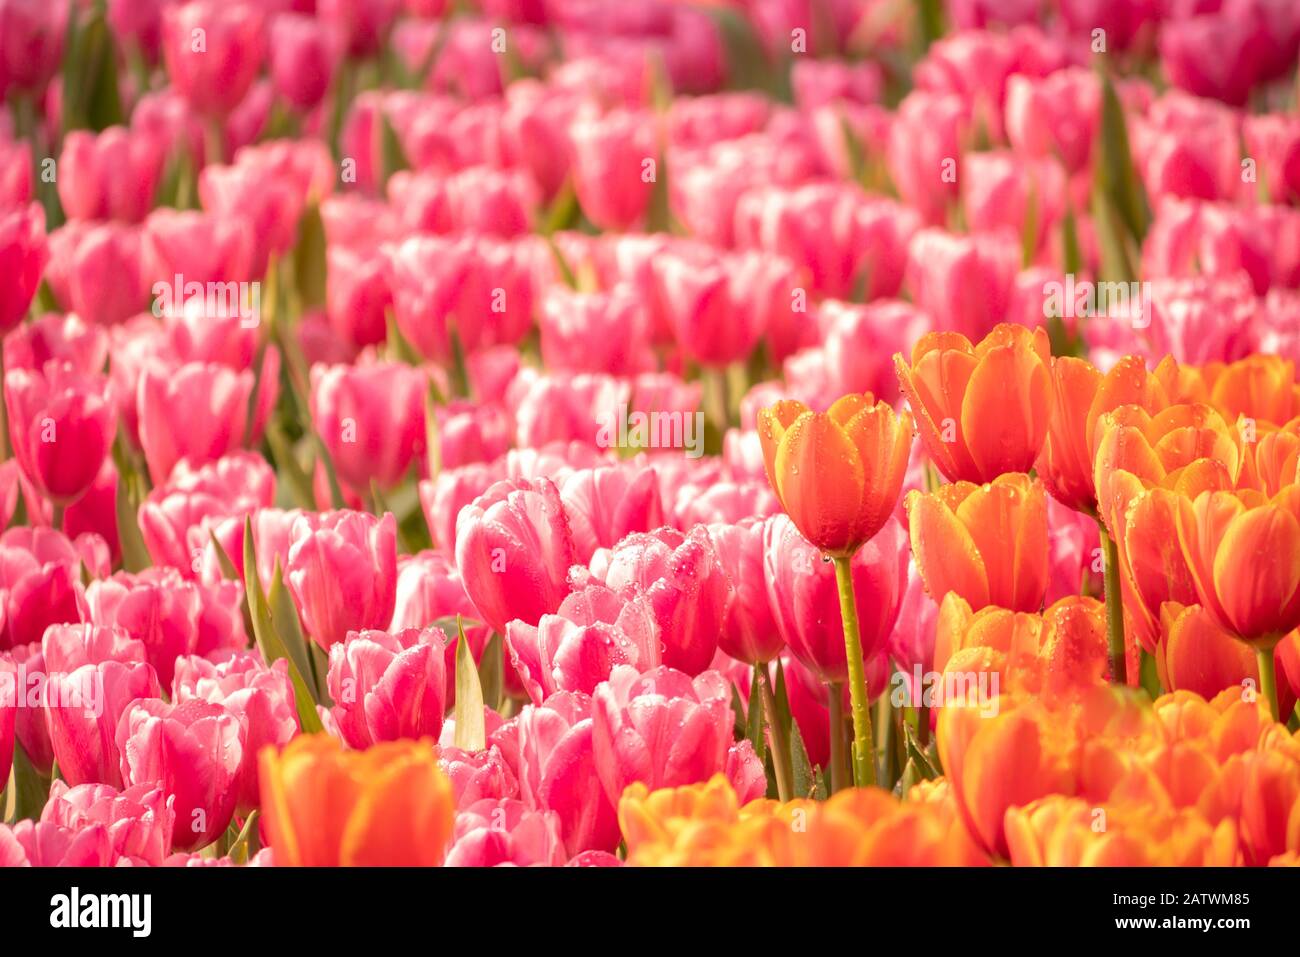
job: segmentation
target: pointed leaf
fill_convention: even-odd
[[[486,745],[486,739],[483,695],[477,668],[465,636],[462,620],[457,615],[456,690],[454,745],[464,750],[473,752],[482,751]]]

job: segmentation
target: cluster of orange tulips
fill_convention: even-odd
[[[896,797],[853,792],[819,807],[759,802],[738,809],[722,781],[662,794],[626,793],[620,811],[631,859],[675,863],[965,863],[1296,864],[1300,850],[1300,736],[1288,730],[1300,685],[1300,397],[1291,360],[1264,355],[1192,368],[1167,357],[1152,369],[1131,355],[1103,374],[1085,359],[1051,355],[1046,332],[1002,324],[977,344],[951,331],[928,334],[894,363],[911,415],[862,395],[845,397],[821,414],[787,400],[761,413],[760,430],[772,487],[804,537],[841,565],[883,525],[901,497],[913,420],[928,461],[926,489],[907,492],[905,507],[915,565],[938,609],[934,667],[945,675],[980,675],[997,699],[993,708],[952,700],[934,718],[941,777]],[[1048,496],[1099,523],[1104,601],[1084,593],[1044,607],[1049,581]],[[868,696],[852,675],[857,784],[873,784]],[[850,578],[840,576],[849,662],[857,645]],[[815,839],[789,842],[792,819]]]

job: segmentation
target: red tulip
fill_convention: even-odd
[[[0,286],[0,332],[6,333],[20,323],[26,314],[35,295],[48,258],[48,250],[43,209],[37,203],[27,207],[0,213],[0,273],[7,278]]]
[[[336,37],[326,22],[305,14],[295,13],[280,13],[271,21],[269,39],[270,74],[277,94],[298,110],[308,111],[319,104],[329,89],[339,58]]]

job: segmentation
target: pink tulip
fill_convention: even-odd
[[[1018,152],[1035,157],[1056,156],[1071,174],[1088,168],[1101,112],[1101,88],[1096,74],[1081,67],[1069,67],[1039,78],[1016,74],[1007,78],[1005,122],[1008,139]]]
[[[32,148],[30,143],[10,140],[4,131],[0,129],[0,208],[13,208],[26,206],[33,200],[33,179]]]
[[[0,93],[6,85],[36,93],[41,92],[58,69],[62,56],[71,4],[62,0],[3,0],[0,4]]]
[[[194,584],[185,580],[175,569],[151,568],[136,575],[122,571],[108,579],[91,583],[86,594],[90,620],[101,626],[117,626],[144,645],[147,659],[164,687],[170,687],[177,658],[192,654],[197,646],[199,619],[202,607],[202,595]]]
[[[382,488],[392,488],[404,479],[425,443],[424,405],[429,385],[424,374],[402,363],[378,362],[364,365],[317,366],[311,370],[311,410],[313,422],[332,459],[339,478],[356,490],[368,494],[372,481]]]
[[[666,173],[656,168],[662,160],[658,153],[656,121],[652,113],[616,109],[602,115],[583,115],[573,122],[569,130],[573,150],[572,167],[576,192],[583,210],[591,221],[604,230],[625,231],[643,220],[655,186],[653,179]]]
[[[388,284],[385,258],[369,249],[362,249],[331,243],[327,250],[326,310],[331,328],[338,337],[355,349],[384,342],[387,335],[387,312],[392,306],[392,294]]]
[[[729,609],[719,636],[719,648],[731,657],[751,665],[769,662],[779,654],[784,644],[769,604],[764,575],[764,530],[769,521],[746,520],[736,524],[716,524],[709,527],[710,537],[721,567],[735,589],[735,597]]]
[[[97,476],[111,446],[116,429],[116,413],[106,378],[84,375],[70,364],[51,360],[41,371],[13,370],[4,378],[4,395],[11,441],[24,476],[45,496],[61,506],[69,504],[86,492]]]
[[[160,289],[173,290],[178,275],[183,285],[181,291],[187,298],[190,294],[184,287],[194,283],[201,284],[248,281],[254,277],[253,269],[254,243],[252,234],[241,219],[194,211],[182,211],[160,208],[150,213],[144,224],[143,239],[144,274],[157,295]]]
[[[456,523],[455,557],[465,588],[483,620],[497,633],[504,634],[507,621],[518,618],[529,624],[537,623],[544,614],[556,612],[568,591],[567,574],[577,557],[569,519],[555,485],[547,479],[498,482],[460,511]]]
[[[889,172],[903,200],[920,214],[926,224],[937,225],[943,222],[950,204],[958,197],[960,163],[971,122],[970,105],[959,96],[949,93],[937,93],[918,89],[909,94],[901,103],[890,131],[887,155]]]
[[[124,712],[117,726],[116,743],[121,756],[122,779],[129,786],[142,783],[157,784],[172,802],[176,820],[172,846],[179,850],[194,850],[206,846],[222,834],[231,821],[238,795],[238,776],[245,747],[244,730],[239,720],[223,706],[195,698],[172,705],[155,698],[134,701]]]
[[[443,468],[456,468],[469,463],[495,460],[508,451],[512,443],[514,422],[504,408],[496,403],[477,403],[466,400],[454,400],[433,406],[439,446],[439,465]]]
[[[900,392],[890,357],[899,352],[908,354],[913,343],[932,327],[932,319],[911,304],[898,300],[881,300],[863,305],[828,300],[819,306],[819,320],[825,329],[824,368],[835,396],[851,393],[868,392],[885,401],[897,402]]]
[[[54,780],[40,820],[45,824],[52,824],[78,832],[98,826],[106,830],[116,862],[158,867],[171,849],[175,819],[172,800],[155,784],[147,781],[122,790],[107,784],[86,784],[70,787],[62,780]]]
[[[780,512],[780,504],[766,480],[750,480],[741,482],[721,481],[702,486],[688,485],[680,491],[673,512],[673,526],[680,529],[687,529],[697,524],[732,524],[753,518],[762,518]]]
[[[547,369],[626,375],[648,370],[653,364],[649,351],[650,318],[644,304],[629,285],[619,285],[607,291],[593,292],[577,292],[560,285],[551,285],[539,301],[539,321],[543,362]],[[620,336],[610,336],[603,333],[610,328],[620,329]]]
[[[49,528],[16,527],[0,535],[0,596],[4,611],[3,629],[0,633],[0,649],[40,641],[48,625],[84,620],[86,612],[80,569],[81,562],[99,568],[93,558],[59,532]]]
[[[490,634],[485,626],[472,624],[477,613],[465,590],[453,560],[441,552],[426,550],[415,555],[399,557],[394,611],[388,630],[393,632],[426,627],[430,623],[460,615],[469,620],[465,627],[466,637],[477,660]],[[455,674],[455,642],[447,641],[445,646],[444,671],[448,679],[447,704],[451,705],[454,699],[454,683],[450,680]]]
[[[19,670],[17,665],[8,655],[0,655],[0,774],[4,775],[6,781],[11,770],[14,753],[17,717],[20,711],[26,711],[26,697],[28,689],[18,682]]]
[[[678,243],[655,262],[655,273],[660,283],[658,297],[675,338],[686,356],[707,365],[722,366],[745,359],[765,330],[757,324],[762,312],[746,307],[743,274],[736,270],[732,259],[703,244]]]
[[[549,697],[543,705],[526,705],[517,719],[521,800],[530,807],[552,811],[559,816],[561,833],[568,857],[586,850],[613,851],[619,842],[619,832],[614,806],[604,792],[590,787],[596,775],[590,698],[584,694],[561,692]]]
[[[749,739],[743,739],[728,748],[724,771],[741,805],[766,797],[767,789],[767,777],[764,763],[759,760],[753,744]]]
[[[113,865],[115,856],[111,835],[104,825],[96,823],[74,829],[53,822],[22,820],[12,826],[0,824],[0,867],[106,867]]]
[[[214,0],[195,0],[178,6],[168,6],[163,10],[161,47],[168,76],[173,86],[197,113],[215,116],[226,116],[243,100],[260,70],[265,54],[264,22],[262,14],[256,5],[243,2],[219,3]]]
[[[282,747],[299,731],[294,692],[288,673],[286,659],[278,659],[268,669],[257,652],[237,651],[217,663],[195,655],[177,659],[172,698],[177,703],[198,699],[222,706],[239,720],[243,732],[244,752],[235,787],[237,793],[236,812],[244,816],[260,805],[257,754],[266,746]]]
[[[1243,190],[1239,142],[1241,121],[1236,112],[1220,104],[1175,91],[1165,95],[1151,105],[1144,117],[1134,122],[1132,149],[1146,189],[1155,202],[1165,196],[1199,199],[1233,199]]]
[[[82,373],[89,375],[97,374],[105,367],[108,357],[108,336],[102,328],[89,324],[79,315],[49,313],[14,330],[3,340],[3,359],[6,370],[22,369],[41,370],[50,359],[69,363]]]
[[[147,662],[144,645],[119,628],[86,624],[50,626],[42,642],[42,655],[49,679],[46,688],[46,715],[53,753],[62,777],[69,785],[101,783],[121,788],[120,755],[115,735],[119,718],[136,699],[157,698],[161,692],[155,672]]]
[[[270,72],[277,94],[298,110],[307,111],[318,105],[329,89],[339,59],[336,37],[325,22],[301,13],[280,13],[271,21],[269,37],[269,56]]]
[[[163,171],[164,156],[154,138],[119,126],[109,128],[98,134],[76,129],[66,136],[59,159],[57,184],[60,200],[69,218],[85,220],[113,219],[131,223],[141,222],[151,209]]]
[[[85,535],[97,536],[105,542],[110,561],[115,564],[120,561],[121,555],[116,509],[118,482],[118,473],[110,457],[106,459],[90,488],[78,499],[67,507],[63,515],[62,530],[75,539]]]
[[[1161,64],[1171,84],[1196,96],[1218,99],[1234,106],[1245,106],[1252,89],[1261,78],[1261,69],[1272,45],[1257,23],[1236,16],[1209,14],[1168,21],[1162,25],[1159,37],[1159,49]]]
[[[649,601],[644,596],[623,597],[596,580],[584,582],[564,599],[555,613],[542,615],[537,627],[520,620],[512,620],[505,629],[506,649],[527,693],[535,704],[542,704],[556,692],[565,691],[591,694],[617,665],[631,666],[642,673],[660,665],[662,636]]]
[[[560,497],[569,519],[578,561],[589,561],[596,548],[611,548],[632,532],[646,532],[664,524],[663,509],[655,471],[630,463],[576,471],[563,480]]]
[[[1258,181],[1266,186],[1271,200],[1276,203],[1295,203],[1300,197],[1300,119],[1283,114],[1267,114],[1244,117],[1242,123],[1243,134],[1247,154],[1258,161]]]
[[[26,314],[37,289],[48,258],[48,250],[43,209],[37,203],[5,212],[0,210],[0,273],[7,278],[0,286],[0,333],[6,333],[20,323]]]
[[[1013,280],[1022,260],[1020,246],[1015,237],[1002,234],[975,236],[958,236],[936,229],[927,229],[915,235],[909,249],[908,284],[919,307],[935,319],[936,328],[960,332],[973,340],[978,340],[1005,317]]]
[[[667,527],[648,533],[634,533],[623,540],[610,553],[603,575],[606,585],[628,599],[643,593],[648,599],[665,645],[663,653],[664,664],[694,676],[707,668],[717,648],[718,635],[733,599],[733,588],[717,558],[705,526],[697,526],[687,535]]]
[[[490,745],[486,750],[469,752],[450,746],[439,746],[439,765],[450,780],[457,809],[463,810],[485,799],[497,800],[518,797],[518,784],[514,772],[496,745]]]
[[[209,164],[199,175],[198,193],[205,212],[220,219],[243,224],[251,243],[247,276],[260,277],[266,273],[270,257],[285,255],[298,242],[298,223],[303,211],[306,198],[295,183],[285,178],[283,171],[241,150],[239,162],[232,165]]]
[[[835,575],[832,564],[803,539],[787,516],[777,516],[769,520],[764,529],[765,579],[770,604],[779,632],[797,658],[824,682],[846,682],[848,670]],[[908,557],[905,532],[896,520],[889,521],[879,533],[853,555],[852,566],[864,661],[871,661],[884,646],[896,621],[905,583]]]
[[[422,511],[436,547],[449,556],[454,556],[456,545],[456,529],[459,512],[505,476],[503,469],[495,465],[476,463],[440,472],[435,481],[421,481],[418,488]]]
[[[140,442],[154,483],[165,482],[181,459],[188,459],[194,464],[214,462],[239,449],[245,443],[249,398],[255,383],[252,370],[236,372],[228,367],[206,362],[193,362],[169,369],[156,366],[145,369],[140,378],[137,394]]]
[[[967,226],[972,233],[988,233],[1007,232],[1019,239],[1021,243],[1029,242],[1035,254],[1058,232],[1066,201],[1066,178],[1061,166],[1055,161],[1026,159],[1007,150],[968,154],[963,170],[962,201]],[[1029,223],[1034,223],[1034,234],[1026,236]]]
[[[628,784],[639,780],[652,790],[702,782],[726,768],[727,751],[733,740],[734,718],[730,705],[730,686],[718,672],[706,671],[694,679],[665,665],[642,675],[630,666],[614,667],[609,680],[596,688],[592,703],[594,750],[598,777],[610,801],[616,804]]]
[[[392,633],[374,630],[350,632],[344,640],[330,647],[328,681],[329,693],[335,704],[331,713],[342,739],[353,748],[364,749],[375,743],[403,738],[439,737],[445,715],[446,689],[446,635],[437,627],[421,629],[412,628]]]
[[[32,689],[17,688],[13,703],[18,706],[11,713],[13,735],[36,770],[43,776],[50,777],[54,758],[42,700],[25,708],[19,698]],[[5,654],[0,654],[0,669],[8,669],[13,673],[13,668],[22,667],[30,680],[32,675],[46,675],[46,671],[40,643],[35,641],[29,645],[19,645],[11,649],[6,660]],[[4,694],[0,690],[0,764],[4,764],[5,709]]]
[[[903,672],[910,674],[916,665],[920,665],[923,673],[933,669],[938,605],[927,593],[915,563],[909,557],[904,591],[900,604],[897,623],[888,640],[886,650]]]
[[[456,815],[451,846],[446,856],[445,867],[489,867],[505,865],[526,866],[540,865],[558,866],[564,864],[566,858],[559,817],[555,812],[531,810],[521,801],[507,798],[499,800],[485,799],[463,809]]]
[[[140,311],[150,298],[143,271],[141,234],[138,227],[114,222],[105,222],[82,229],[66,226],[51,237],[52,254],[61,258],[60,274],[51,281],[51,288],[65,305],[83,319],[99,325],[112,325],[122,322]]]
[[[348,632],[387,626],[393,614],[396,582],[396,521],[390,512],[379,518],[360,512],[342,511],[298,516],[292,527],[292,542],[285,567],[287,581],[307,633],[325,650],[345,638]]]

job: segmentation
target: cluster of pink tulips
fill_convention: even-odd
[[[1300,513],[1291,513],[1300,438],[1300,6],[1292,0],[635,0],[0,0],[0,528],[0,865],[1245,864],[1300,863]],[[1134,530],[1133,498],[1167,488],[1165,531]],[[1197,753],[1182,779],[1153,756]],[[1270,515],[1224,532],[1247,507]]]

